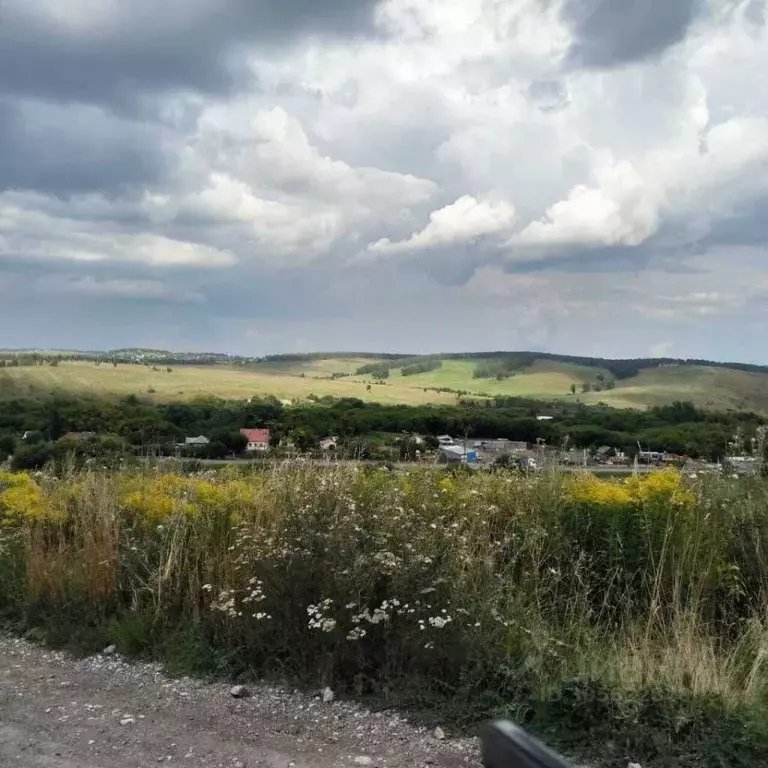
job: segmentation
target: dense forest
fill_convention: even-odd
[[[713,413],[684,402],[645,411],[621,410],[567,403],[547,404],[532,400],[504,398],[482,403],[471,401],[453,405],[408,406],[367,403],[356,399],[323,399],[317,402],[285,407],[272,398],[231,401],[208,398],[199,401],[157,404],[131,395],[119,400],[57,396],[49,399],[21,398],[0,402],[0,460],[20,447],[29,454],[37,450],[35,463],[43,463],[51,445],[68,432],[92,432],[109,441],[104,451],[172,452],[174,443],[191,436],[206,435],[230,452],[238,449],[240,427],[270,427],[275,442],[283,436],[300,436],[302,444],[310,445],[319,438],[332,434],[349,441],[380,433],[436,435],[447,433],[475,438],[503,437],[533,443],[539,440],[553,446],[566,445],[587,448],[609,445],[634,453],[638,448],[670,451],[696,457],[721,458],[737,431],[747,445],[763,420],[754,413]],[[536,419],[541,414],[554,417],[550,420]]]

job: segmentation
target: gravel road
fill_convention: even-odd
[[[166,677],[158,665],[127,663],[110,654],[77,660],[63,653],[46,650],[14,638],[0,637],[0,766],[18,768],[146,768],[160,764],[196,768],[326,768],[366,766],[373,768],[478,768],[478,747],[474,740],[438,739],[434,732],[412,726],[395,713],[372,713],[357,704],[339,701],[323,702],[323,698],[264,686],[250,686],[245,698],[233,698],[231,686]]]

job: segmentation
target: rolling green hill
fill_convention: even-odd
[[[9,397],[34,391],[87,391],[102,394],[135,394],[159,400],[188,399],[207,394],[235,398],[269,395],[292,401],[323,397],[355,397],[370,401],[408,404],[445,403],[464,398],[531,397],[594,404],[601,403],[618,408],[646,408],[682,400],[715,410],[751,410],[768,413],[768,367],[735,363],[661,359],[614,360],[525,352],[500,352],[412,356],[390,354],[346,353],[271,356],[264,358],[234,357],[222,354],[174,353],[158,350],[122,350],[105,352],[0,352],[0,397]]]

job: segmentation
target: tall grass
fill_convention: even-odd
[[[430,470],[396,474],[380,470],[290,464],[247,475],[231,470],[195,477],[152,471],[134,474],[71,473],[63,478],[0,475],[0,614],[27,626],[44,625],[62,641],[93,627],[92,644],[114,640],[126,653],[162,654],[181,665],[272,675],[441,712],[463,722],[503,713],[564,733],[606,727],[650,759],[665,754],[657,733],[669,744],[727,740],[720,726],[734,724],[737,744],[762,742],[762,708],[768,692],[768,485],[759,480],[687,479],[671,471],[624,482],[549,474],[533,477],[499,473],[456,475]]]

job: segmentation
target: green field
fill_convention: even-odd
[[[507,378],[473,378],[476,365],[484,359],[444,359],[439,369],[406,377],[395,366],[384,383],[377,383],[368,375],[356,375],[358,368],[376,361],[370,358],[329,356],[309,360],[267,361],[244,366],[216,365],[175,365],[169,374],[163,365],[154,370],[151,366],[121,363],[116,367],[106,363],[97,366],[91,362],[62,362],[55,366],[46,365],[7,367],[0,371],[0,398],[45,391],[85,392],[120,395],[135,394],[163,401],[192,398],[209,395],[232,399],[271,395],[283,400],[298,401],[314,396],[353,397],[369,401],[394,404],[454,403],[459,392],[475,397],[514,396],[608,405],[619,408],[647,408],[679,400],[690,401],[700,407],[721,410],[734,409],[768,412],[768,374],[700,365],[683,365],[648,368],[629,378],[613,380],[614,388],[582,393],[585,383],[593,387],[613,378],[605,368],[540,358]]]
[[[439,369],[426,373],[403,377],[399,369],[393,370],[390,382],[396,387],[435,388],[448,388],[465,391],[475,394],[502,395],[528,397],[556,398],[570,393],[571,385],[575,383],[578,388],[584,381],[592,381],[600,370],[566,363],[559,363],[541,360],[513,377],[500,380],[492,379],[473,379],[476,362],[468,360],[445,360]]]

